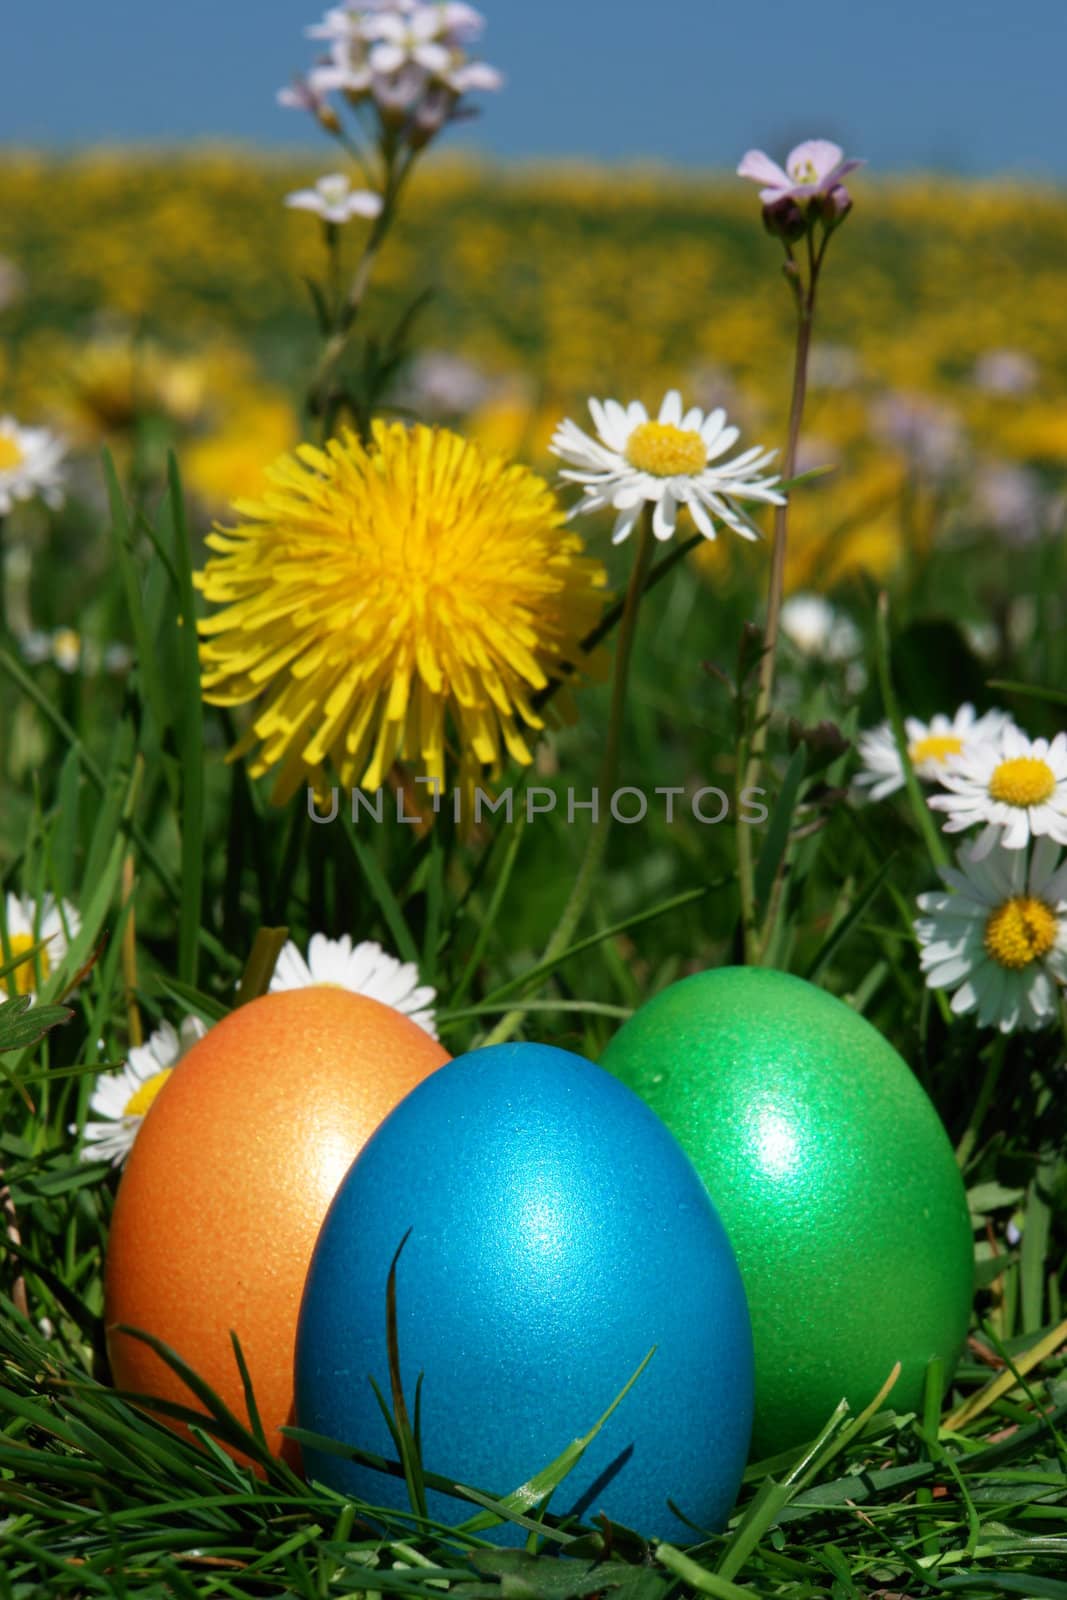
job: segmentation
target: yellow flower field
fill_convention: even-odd
[[[744,427],[770,443],[781,438],[788,397],[780,380],[780,353],[790,334],[791,306],[774,282],[777,245],[751,228],[751,195],[733,179],[573,166],[496,169],[453,158],[421,169],[401,223],[379,264],[364,329],[386,335],[413,294],[431,292],[416,329],[423,356],[397,386],[397,403],[467,426],[484,444],[543,464],[554,424],[592,393],[635,393],[652,400],[679,382],[697,404],[724,402]],[[297,161],[209,148],[184,156],[99,150],[60,164],[35,154],[9,155],[0,169],[0,254],[17,266],[25,287],[0,315],[0,408],[53,425],[86,450],[108,442],[127,460],[146,414],[154,423],[147,442],[180,441],[187,481],[209,511],[255,489],[260,467],[302,437],[300,386],[315,346],[303,282],[321,267],[321,233],[313,218],[285,210],[281,199],[309,170]],[[1067,198],[1019,184],[865,180],[865,203],[851,223],[849,271],[831,267],[824,284],[802,466],[844,467],[797,501],[789,586],[827,584],[857,568],[882,575],[951,524],[928,502],[948,489],[968,525],[1012,533],[1067,464],[1067,415],[1059,398],[1067,372]],[[708,550],[713,568],[730,553]]]

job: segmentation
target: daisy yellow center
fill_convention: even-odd
[[[4,471],[16,469],[21,466],[25,458],[22,450],[17,441],[9,435],[0,435],[0,471]]]
[[[25,995],[33,992],[35,983],[35,962],[31,960],[21,963],[0,985],[0,992],[4,991],[5,985],[14,982],[14,995]],[[31,934],[17,933],[10,937],[12,960],[18,960],[38,942]],[[42,982],[51,974],[46,947],[39,951],[36,960]],[[0,965],[4,964],[0,959]]]
[[[639,425],[630,435],[626,448],[626,458],[637,470],[658,477],[669,477],[698,474],[707,466],[707,447],[699,431],[681,429],[671,424],[650,421]]]
[[[345,789],[381,790],[398,764],[444,789],[452,771],[464,785],[502,768],[504,760],[532,761],[528,732],[544,726],[535,698],[554,676],[566,678],[583,658],[581,641],[601,617],[606,574],[564,527],[564,514],[544,479],[445,430],[376,423],[365,444],[351,434],[280,458],[268,471],[265,496],[241,502],[239,526],[216,529],[207,542],[217,554],[196,581],[208,599],[222,608],[200,623],[204,690],[211,704],[258,704],[237,752],[251,753],[254,777],[276,767],[275,803],[285,804],[305,784],[324,791],[328,765]]]
[[[1055,793],[1056,779],[1050,767],[1042,760],[1032,757],[1017,757],[1001,762],[994,771],[989,781],[989,793],[994,800],[1022,808],[1043,804]]]
[[[168,1067],[163,1069],[142,1083],[123,1108],[123,1116],[145,1116],[172,1073],[173,1069]]]
[[[987,919],[983,943],[989,956],[1001,966],[1014,971],[1021,970],[1048,954],[1055,942],[1058,930],[1058,920],[1053,910],[1041,900],[1027,896],[1017,896],[997,907]]]
[[[945,735],[929,735],[914,742],[909,747],[909,755],[913,765],[919,765],[925,762],[934,762],[941,763],[950,755],[959,754],[963,748],[963,740],[959,735],[947,734]]]

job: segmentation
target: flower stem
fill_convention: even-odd
[[[340,320],[343,296],[340,227],[335,223],[327,221],[324,225],[324,238],[327,254],[327,304],[333,327],[337,327]]]
[[[967,1127],[956,1149],[956,1157],[960,1170],[964,1171],[976,1144],[985,1118],[999,1082],[1005,1060],[1008,1040],[1007,1035],[1000,1033],[994,1040],[986,1066],[985,1073],[976,1103]]]
[[[742,737],[738,752],[738,793],[757,786],[766,745],[773,690],[786,562],[789,502],[776,508],[767,611],[754,714],[751,724],[751,737]],[[796,297],[797,328],[792,392],[786,445],[781,476],[787,481],[794,477],[807,388],[809,362],[819,276],[827,239],[816,252],[810,234],[808,242],[809,266],[807,282],[803,283],[791,253],[785,272]],[[750,829],[737,828],[738,872],[745,962],[757,965],[771,929],[765,928],[761,939],[755,897],[755,880]]]
[[[0,515],[0,640],[4,637],[8,631],[7,614],[6,575],[6,556],[4,538],[4,517]]]
[[[11,1191],[6,1181],[3,1169],[0,1166],[0,1214],[3,1218],[4,1229],[7,1240],[17,1248],[21,1247],[22,1241],[18,1216]],[[10,1292],[15,1309],[24,1317],[29,1317],[29,1308],[24,1273],[20,1270],[16,1273]]]
[[[672,541],[673,549],[650,569],[643,592],[648,595],[693,550],[704,543],[704,536],[698,533],[685,540]],[[583,656],[589,656],[617,628],[625,611],[626,597],[609,608],[596,625],[578,642]],[[531,699],[535,710],[542,710],[568,682],[575,668],[575,662],[561,662],[558,668],[560,675],[554,678]]]
[[[382,210],[375,220],[345,297],[335,308],[335,324],[323,348],[309,389],[308,411],[322,419],[322,436],[325,441],[332,433],[338,409],[336,398],[331,393],[332,381],[338,365],[346,351],[380,255],[395,217],[398,199],[414,161],[414,155],[399,163],[391,153],[387,158]]]
[[[10,643],[13,653],[17,653],[17,648],[9,629],[7,613],[6,576],[6,556],[4,538],[4,528],[5,518],[0,515],[0,646],[5,646]],[[9,754],[9,737],[8,730],[10,719],[7,709],[0,705],[0,785],[2,785],[7,773]],[[0,985],[0,995],[4,991]]]
[[[598,784],[598,801],[609,807],[618,773],[628,680],[640,602],[645,590],[653,556],[652,505],[647,506],[641,520],[637,552],[630,576],[618,634],[608,731]],[[568,950],[605,857],[611,826],[611,811],[598,812],[569,897],[559,921],[537,966],[557,961]],[[509,1011],[486,1038],[486,1045],[506,1042],[525,1018],[523,1009]]]

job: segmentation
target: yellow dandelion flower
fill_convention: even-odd
[[[449,732],[457,750],[459,783],[466,785],[484,769],[499,773],[505,754],[523,765],[533,760],[527,735],[545,726],[532,697],[580,657],[579,642],[600,617],[606,576],[600,563],[584,556],[582,540],[564,528],[564,514],[544,479],[447,431],[377,422],[367,445],[349,432],[320,450],[305,444],[267,469],[268,487],[258,500],[238,501],[239,526],[215,529],[207,542],[215,554],[196,581],[208,600],[224,608],[200,623],[204,696],[211,704],[231,706],[257,702],[256,716],[231,756],[251,754],[254,777],[277,768],[273,800],[282,804],[306,784],[323,793],[327,763],[344,786],[378,790],[395,762],[407,762],[444,789]]]

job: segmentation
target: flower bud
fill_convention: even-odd
[[[793,242],[803,237],[808,230],[808,220],[798,204],[790,196],[764,205],[762,214],[765,228],[774,237],[780,238],[787,242]]]
[[[454,114],[457,99],[456,95],[446,88],[436,86],[429,89],[417,107],[408,132],[408,142],[412,149],[421,150],[432,141]]]
[[[822,219],[828,228],[833,228],[843,222],[852,208],[853,202],[846,188],[838,183],[820,201]]]

